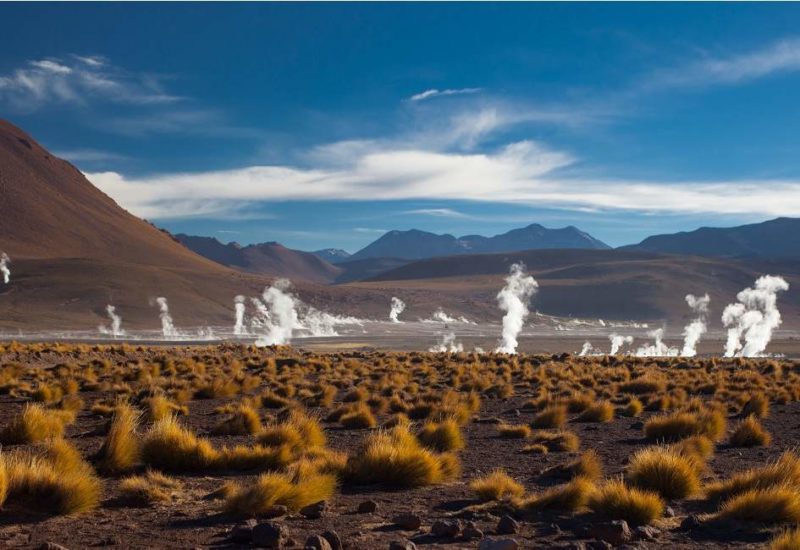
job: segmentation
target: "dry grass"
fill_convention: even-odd
[[[340,424],[345,428],[354,429],[374,428],[377,424],[377,420],[371,411],[368,406],[361,404],[353,410],[342,415],[339,419]]]
[[[32,511],[63,515],[75,514],[93,509],[99,504],[101,489],[101,482],[90,465],[82,459],[78,451],[62,440],[55,440],[48,443],[40,452],[19,451],[3,456],[8,483],[7,496],[7,504]]]
[[[531,427],[538,429],[560,429],[565,425],[567,414],[567,408],[562,405],[554,405],[546,408],[535,416],[531,423]]]
[[[724,415],[718,411],[705,411],[700,413],[680,412],[652,418],[645,423],[644,430],[646,437],[651,440],[670,441],[675,441],[697,435],[704,435],[714,442],[722,438],[725,432],[726,423]]]
[[[220,435],[251,435],[259,433],[262,429],[261,419],[258,412],[251,406],[245,403],[240,403],[229,417],[212,429],[214,433]]]
[[[621,415],[629,417],[637,417],[644,411],[644,407],[641,401],[637,398],[631,398],[625,407],[621,411]]]
[[[791,529],[793,530],[788,530],[774,537],[769,543],[769,550],[797,550],[800,546],[800,529]]]
[[[313,473],[305,476],[293,476],[283,473],[267,473],[259,476],[252,485],[242,487],[236,486],[226,498],[224,504],[225,511],[234,515],[248,517],[257,517],[267,514],[276,505],[286,506],[289,510],[296,511],[308,505],[332,498],[337,486],[337,480],[334,475]]]
[[[568,431],[559,431],[555,432],[545,431],[535,431],[530,438],[533,443],[545,445],[550,452],[577,452],[580,447],[580,439],[574,432]]]
[[[690,458],[673,449],[664,447],[653,447],[643,449],[634,454],[629,463],[627,470],[627,481],[632,486],[657,493],[666,500],[686,498],[699,492],[700,486],[697,469],[697,463]]]
[[[130,471],[139,464],[141,456],[141,447],[139,438],[136,432],[139,419],[139,412],[128,403],[120,403],[115,410],[107,436],[96,457],[99,467],[105,472],[118,473]]]
[[[751,415],[739,423],[734,430],[730,437],[730,445],[736,447],[744,447],[767,446],[770,444],[772,438],[770,433],[762,426],[755,416]]]
[[[657,494],[628,487],[621,481],[608,481],[589,496],[588,506],[598,517],[612,520],[621,519],[635,525],[642,525],[651,523],[662,516],[665,506],[664,502]]]
[[[546,474],[555,477],[567,479],[571,479],[580,477],[588,480],[595,481],[601,478],[603,474],[603,467],[602,462],[598,454],[592,448],[581,454],[578,458],[567,463],[556,466],[546,470]]]
[[[179,480],[156,471],[149,470],[143,475],[133,476],[123,479],[120,483],[119,490],[124,501],[133,505],[142,506],[160,502],[171,502],[180,492],[183,485]]]
[[[433,485],[452,480],[460,474],[460,467],[457,457],[451,454],[438,454],[422,447],[406,426],[398,426],[389,431],[381,431],[367,436],[360,450],[349,457],[345,471],[345,477],[352,483],[369,485],[381,483],[393,486],[406,487],[415,487]]]
[[[769,400],[763,393],[756,393],[750,397],[743,407],[741,413],[745,417],[753,415],[757,418],[762,419],[767,417],[769,413]]]
[[[595,422],[604,423],[611,422],[614,417],[614,407],[608,400],[592,405],[585,409],[576,420],[579,422]]]
[[[419,441],[426,447],[438,452],[450,452],[459,450],[465,448],[465,442],[458,423],[454,420],[450,419],[438,423],[427,421],[417,435]]]
[[[592,494],[595,490],[595,486],[592,481],[582,477],[578,477],[566,484],[548,489],[540,494],[525,500],[519,506],[524,509],[541,511],[548,510],[554,511],[575,512],[580,510],[586,507]]]
[[[210,441],[198,437],[188,429],[180,425],[177,419],[173,416],[169,416],[155,423],[145,435],[142,444],[142,460],[147,466],[165,471],[178,472],[196,472],[212,468],[219,459],[219,454],[214,448]]]
[[[38,404],[29,404],[24,407],[23,411],[14,417],[0,432],[0,441],[4,444],[13,444],[34,443],[44,441],[48,439],[59,438],[63,436],[65,426],[74,419],[74,415],[68,412],[54,409],[46,409]]]
[[[740,521],[747,521],[765,524],[790,523],[796,524],[800,522],[800,494],[795,486],[781,485],[765,489],[752,489],[739,494],[724,503],[718,515],[719,518]]]
[[[782,486],[794,487],[796,491],[800,486],[800,456],[791,451],[787,451],[776,461],[761,468],[751,469],[735,475],[723,482],[712,484],[706,488],[706,494],[709,499],[718,501],[725,500],[750,491],[764,490]]]
[[[497,426],[498,435],[502,438],[513,439],[523,439],[528,438],[531,434],[531,428],[524,424],[515,425],[502,423]]]
[[[479,500],[484,501],[490,501],[499,500],[517,497],[521,497],[525,493],[525,488],[502,469],[497,469],[486,475],[479,478],[477,478],[470,482],[469,487],[476,495]]]

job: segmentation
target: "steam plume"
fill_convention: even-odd
[[[178,336],[178,333],[174,326],[172,318],[170,315],[167,300],[165,297],[158,297],[156,300],[160,310],[159,316],[161,320],[162,328],[162,333],[165,338],[173,338]]]
[[[654,339],[654,344],[643,346],[637,349],[635,355],[641,357],[669,357],[678,355],[678,348],[671,348],[662,341],[664,332],[663,328],[659,328],[652,331],[648,332],[648,336]]]
[[[116,338],[124,335],[125,331],[121,329],[122,318],[115,312],[115,307],[109,304],[106,308],[106,311],[111,322],[110,328],[103,325],[97,327],[102,334],[108,334]]]
[[[629,345],[633,343],[634,339],[632,336],[622,336],[615,333],[609,334],[609,339],[611,343],[610,355],[616,355],[619,351],[623,345],[628,344]]]
[[[234,299],[235,311],[235,316],[234,335],[240,336],[246,334],[246,329],[244,324],[245,310],[245,297],[241,295],[237,295]]]
[[[586,356],[590,354],[593,350],[594,349],[592,344],[588,341],[583,344],[583,345],[581,350],[579,354],[579,356]]]
[[[294,298],[289,291],[292,284],[286,279],[278,279],[269,287],[264,290],[262,297],[269,316],[265,321],[268,328],[267,334],[260,337],[256,342],[257,346],[281,345],[290,343],[294,329],[299,325]]]
[[[457,342],[454,332],[444,333],[439,343],[429,348],[429,352],[447,352],[454,353],[463,351],[463,345],[459,342]]]
[[[406,305],[403,301],[396,297],[392,297],[391,302],[391,308],[389,316],[390,320],[395,323],[400,323],[398,317],[405,309]]]
[[[762,355],[771,339],[773,330],[779,326],[782,321],[777,305],[777,292],[789,290],[789,284],[780,276],[765,275],[757,279],[753,288],[748,287],[737,294],[738,303],[729,304],[723,311],[722,322],[728,330],[725,352],[726,357],[740,356],[753,357]],[[745,343],[740,342],[743,336]]]
[[[706,333],[707,329],[707,319],[708,307],[710,300],[708,293],[701,297],[697,297],[691,294],[687,294],[685,298],[687,303],[697,317],[686,325],[683,332],[684,338],[684,344],[681,352],[681,356],[692,357],[696,355],[696,347],[702,335]]]
[[[3,276],[4,283],[7,284],[9,283],[11,273],[8,264],[10,263],[10,259],[8,255],[3,251],[0,255],[0,272]]]
[[[495,352],[501,353],[515,354],[518,343],[517,337],[522,328],[523,324],[529,313],[528,303],[538,288],[538,284],[532,276],[525,274],[525,265],[517,262],[510,267],[510,273],[506,279],[506,286],[498,293],[497,298],[500,309],[506,312],[503,318],[502,338]]]

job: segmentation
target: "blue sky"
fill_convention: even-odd
[[[650,234],[692,229],[701,225],[734,225],[800,213],[800,5],[782,4],[54,4],[0,4],[0,115],[23,127],[52,151],[74,162],[96,184],[126,208],[169,229],[247,243],[275,240],[302,250],[338,246],[354,252],[387,230],[414,228],[456,234],[494,234],[535,222],[551,227],[575,225],[614,246],[636,242]]]

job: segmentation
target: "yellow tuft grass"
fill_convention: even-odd
[[[652,418],[645,423],[644,430],[646,437],[651,440],[675,441],[697,435],[704,435],[714,442],[722,438],[725,432],[726,423],[724,415],[718,411],[704,411],[699,413],[681,412]]]
[[[141,454],[140,441],[136,432],[140,413],[128,403],[119,403],[116,408],[107,436],[97,455],[98,463],[102,471],[116,473],[130,471],[139,463]]]
[[[253,407],[245,403],[240,403],[229,417],[214,427],[213,432],[219,435],[252,435],[260,432],[262,428],[261,421],[259,414]]]
[[[497,426],[498,435],[502,438],[513,439],[523,439],[529,437],[531,433],[531,428],[524,424],[515,425],[502,423]]]
[[[465,442],[458,423],[453,418],[437,423],[429,421],[425,423],[417,435],[418,440],[426,447],[437,452],[450,452],[459,450],[465,448]]]
[[[640,450],[632,456],[627,469],[627,481],[632,486],[657,493],[665,499],[670,500],[689,497],[697,493],[700,488],[700,482],[698,477],[697,464],[690,458],[673,449],[665,447],[651,447]]]
[[[559,429],[563,427],[566,421],[567,409],[565,405],[554,405],[546,408],[535,416],[531,423],[531,427],[539,429]]]
[[[599,403],[591,405],[584,410],[576,420],[579,422],[589,422],[604,423],[611,422],[614,417],[614,407],[609,401],[604,401]]]
[[[603,466],[600,458],[594,450],[590,449],[581,454],[578,458],[570,462],[553,467],[547,470],[547,474],[557,477],[570,479],[580,477],[594,481],[602,477],[603,471]]]
[[[726,500],[749,491],[758,490],[763,490],[785,485],[800,489],[800,457],[795,452],[787,451],[781,455],[777,461],[760,468],[751,469],[735,475],[723,482],[716,483],[706,487],[706,496],[712,500]]]
[[[718,517],[722,519],[727,519],[741,521],[748,521],[766,524],[789,523],[795,524],[800,523],[800,494],[795,486],[781,485],[765,489],[757,489],[749,490],[738,495],[725,502],[721,508]]]
[[[382,483],[394,486],[407,487],[416,487],[438,484],[454,479],[460,472],[458,458],[451,454],[438,454],[422,447],[406,426],[400,425],[389,431],[381,431],[368,435],[359,451],[349,457],[344,474],[350,482],[365,485]]]
[[[767,417],[769,413],[769,400],[763,393],[757,393],[752,395],[743,407],[741,413],[743,417],[752,416],[762,419]]]
[[[346,428],[355,429],[374,428],[377,424],[377,420],[367,405],[361,404],[351,411],[344,413],[339,419],[340,424]]]
[[[259,476],[252,485],[244,487],[235,487],[225,500],[224,507],[226,512],[239,516],[256,517],[266,514],[276,505],[286,506],[289,510],[296,511],[306,506],[332,497],[337,487],[337,480],[334,475],[326,474],[312,474],[305,476],[294,476],[284,473],[266,473]]]
[[[219,454],[208,440],[198,437],[192,432],[179,424],[175,416],[168,416],[154,424],[145,435],[142,444],[142,460],[146,465],[160,470],[177,472],[186,471],[201,471],[212,467],[219,458]]]
[[[734,430],[730,437],[730,445],[736,447],[745,447],[766,446],[770,443],[772,438],[770,433],[762,426],[755,416],[751,415],[739,423]]]
[[[143,475],[132,476],[124,479],[120,482],[119,489],[123,499],[131,504],[143,506],[158,502],[170,502],[182,488],[182,484],[180,480],[165,475],[156,471],[149,470]]]
[[[580,439],[574,432],[568,431],[537,431],[532,434],[531,439],[532,443],[539,443],[544,445],[552,452],[577,452],[580,447]]]
[[[525,488],[502,469],[497,469],[484,476],[477,478],[470,482],[469,487],[475,493],[479,500],[486,501],[500,500],[509,498],[520,497],[524,494]]]
[[[592,481],[582,477],[578,477],[566,484],[554,487],[523,501],[520,505],[521,508],[528,510],[535,510],[542,511],[546,510],[575,512],[586,507],[592,494],[595,490],[595,486]]]
[[[800,546],[800,529],[791,529],[793,530],[788,530],[774,537],[769,543],[769,550],[797,550]]]
[[[616,480],[607,482],[590,495],[588,506],[598,517],[615,520],[621,519],[635,525],[641,525],[648,524],[662,516],[665,505],[663,501],[657,494],[650,492],[628,487],[621,481]]]
[[[11,422],[0,431],[0,441],[4,444],[14,444],[33,443],[63,436],[65,426],[74,415],[55,409],[46,409],[38,404],[27,404],[22,412],[12,418]]]

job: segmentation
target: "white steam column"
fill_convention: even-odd
[[[510,268],[510,274],[505,280],[507,285],[498,293],[497,298],[500,309],[506,312],[502,321],[502,336],[499,345],[495,351],[499,353],[515,354],[518,344],[517,337],[521,330],[525,320],[529,314],[528,303],[538,288],[538,284],[532,276],[526,275],[524,263],[514,263]]]

